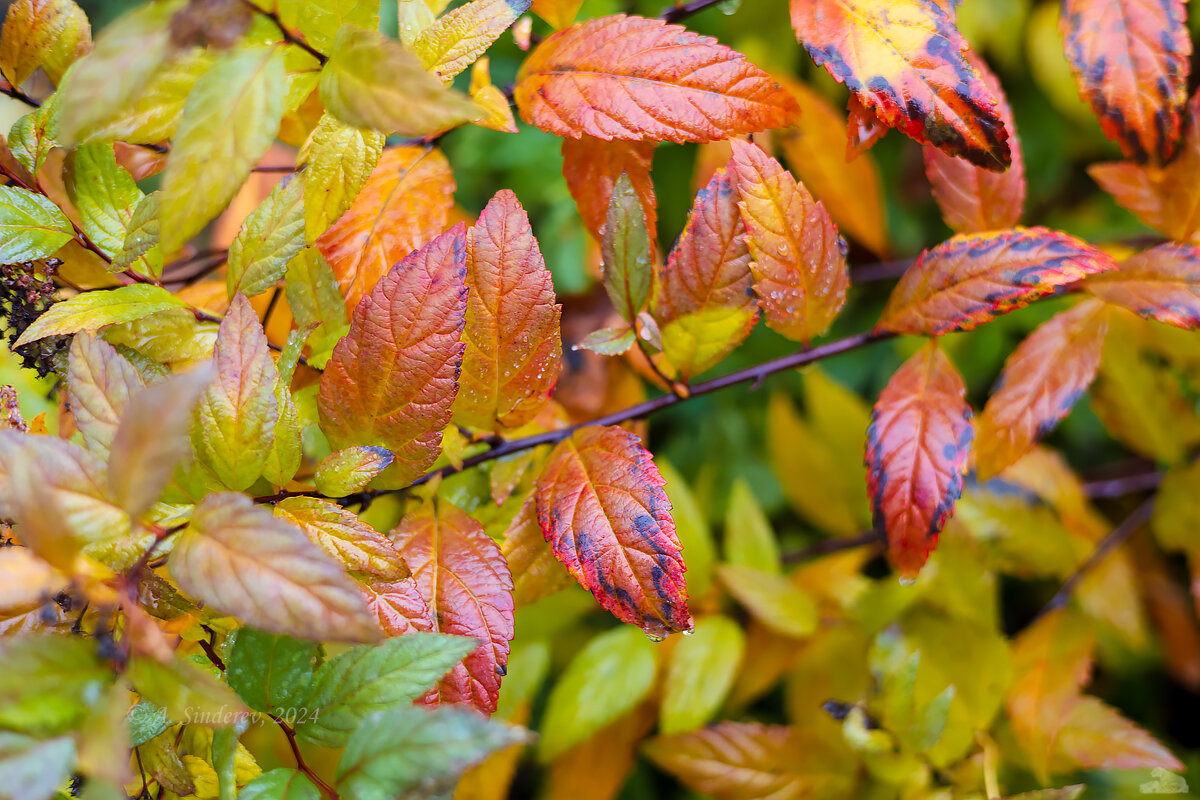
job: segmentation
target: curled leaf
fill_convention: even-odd
[[[1146,318],[1190,330],[1200,327],[1200,248],[1193,245],[1166,243],[1134,255],[1120,264],[1117,270],[1090,278],[1084,285],[1088,291],[1107,302],[1122,306]]]

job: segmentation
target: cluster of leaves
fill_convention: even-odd
[[[1183,683],[1200,688],[1200,633],[1162,550],[1182,551],[1200,571],[1197,513],[1200,371],[1200,94],[1186,98],[1190,46],[1181,3],[1065,1],[1061,24],[1080,91],[1128,160],[1091,167],[1097,183],[1168,240],[1138,251],[1021,223],[1027,181],[1015,122],[1000,82],[958,30],[955,4],[924,0],[791,0],[791,27],[813,60],[850,91],[846,116],[817,92],[677,23],[717,3],[697,0],[652,18],[617,13],[576,22],[577,0],[397,0],[398,40],[381,33],[377,5],[326,0],[165,0],[133,9],[95,37],[73,0],[16,0],[0,34],[4,94],[27,107],[0,148],[0,251],[5,319],[14,352],[55,380],[56,416],[25,421],[9,391],[0,438],[0,664],[0,792],[24,800],[58,797],[354,798],[504,796],[535,726],[549,795],[613,798],[639,753],[690,789],[720,797],[984,797],[1101,768],[1183,770],[1171,750],[1087,689],[1100,647],[1142,649],[1150,635],[1139,593],[1163,635],[1188,639],[1166,655]],[[794,514],[829,540],[787,555],[748,481],[732,486],[719,555],[699,492],[643,446],[639,418],[689,399],[803,366],[803,415],[783,393],[769,399],[767,452]],[[455,174],[439,143],[467,125],[516,136],[560,136],[566,186],[591,237],[607,311],[564,360],[564,313],[527,213],[512,190],[499,189],[476,216],[454,206]],[[869,147],[891,127],[921,144],[926,175],[952,235],[907,263],[872,329],[822,343],[853,293],[849,241],[883,257],[890,251]],[[1092,385],[1093,408],[1114,439],[1167,469],[1155,497],[1114,528],[1060,455],[1040,444]],[[956,337],[1046,297],[1053,312],[1014,349],[976,419],[954,358]],[[695,202],[673,246],[660,253],[652,158],[660,142],[701,146]],[[811,364],[892,339],[906,355],[871,407]],[[1066,581],[1043,615],[1006,637],[997,601],[1000,576]],[[800,348],[776,360],[699,381],[746,342],[758,323]],[[526,55],[510,88],[493,85],[486,54],[510,27]],[[279,142],[295,149],[283,179],[259,193],[254,182]],[[783,683],[787,724],[755,715],[753,703]],[[590,638],[581,618],[596,603],[622,623]],[[1158,539],[1136,552],[1118,545],[1149,520]],[[206,252],[197,240],[229,227],[228,247]],[[600,384],[579,380],[572,359],[600,367]],[[556,31],[534,37],[529,10]],[[546,693],[551,663],[570,659]],[[871,561],[879,543],[893,572]],[[1076,797],[1074,786],[1034,796]]]

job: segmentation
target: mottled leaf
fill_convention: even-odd
[[[1093,0],[1064,0],[1061,23],[1065,39],[1065,52],[1077,79],[1081,96],[1090,103],[1106,136],[1117,141],[1126,157],[1143,162],[1165,163],[1175,155],[1184,123],[1191,44],[1182,0],[1118,0],[1104,3]]]
[[[791,21],[798,37],[818,65],[823,65],[837,81],[844,83],[881,123],[900,130],[919,142],[933,144],[952,155],[961,156],[986,169],[1004,170],[1011,162],[1008,135],[997,110],[997,103],[977,71],[965,58],[969,47],[955,25],[953,4],[928,0],[791,0]]]
[[[586,228],[597,241],[601,240],[615,183],[622,173],[627,174],[645,214],[647,230],[655,232],[657,223],[657,209],[653,183],[650,172],[655,146],[654,141],[634,141],[608,140],[585,135],[576,138],[564,138],[562,144],[563,172],[568,188]]]
[[[1010,355],[977,424],[976,469],[981,480],[986,480],[1017,460],[1064,417],[1093,379],[1098,368],[1107,325],[1101,301],[1091,300],[1056,315],[1033,331]]]
[[[344,565],[348,571],[366,573],[385,579],[401,579],[408,576],[409,571],[400,554],[387,538],[365,523],[353,512],[327,500],[305,497],[291,497],[275,505],[275,514],[303,531],[311,540]]]
[[[440,151],[427,148],[404,146],[386,150],[371,175],[345,214],[317,240],[316,245],[335,273],[348,309],[352,311],[358,303],[396,263],[442,231],[453,206],[454,180],[448,163]]]
[[[1122,262],[1115,271],[1091,277],[1083,284],[1088,291],[1107,302],[1122,306],[1144,317],[1193,331],[1200,325],[1200,249],[1192,245],[1168,243],[1141,252]]]
[[[865,458],[868,468],[868,489],[872,503],[876,530],[887,539],[890,560],[903,578],[915,578],[936,545],[938,535],[949,518],[962,489],[972,435],[970,407],[966,404],[964,381],[935,342],[930,342],[905,362],[891,378],[873,408]]]
[[[372,641],[381,637],[377,622],[369,615],[362,596],[340,566],[294,526],[276,517],[244,496],[227,492],[208,495],[197,507],[188,528],[178,536],[168,562],[171,574],[184,592],[220,612],[241,618],[245,623],[269,632],[286,633],[309,639],[336,641]]]
[[[550,455],[536,484],[538,520],[556,555],[583,587],[592,592],[601,605],[625,622],[638,625],[650,635],[661,638],[675,631],[688,631],[692,626],[684,580],[684,565],[662,477],[636,436],[617,427],[586,427],[559,443]]]
[[[1012,163],[1008,169],[1001,173],[983,169],[966,160],[952,156],[932,145],[924,146],[925,172],[931,186],[933,195],[948,226],[959,234],[996,230],[1017,225],[1022,217],[1026,191],[1024,163],[1011,108],[998,79],[981,58],[968,51],[967,60],[980,74],[986,86],[997,101],[996,110],[1009,136]]]
[[[303,210],[307,240],[311,242],[325,232],[350,206],[378,163],[383,151],[384,136],[377,132],[345,125],[329,114],[324,114],[312,134],[305,171]]]
[[[623,172],[614,183],[601,240],[601,251],[603,267],[603,284],[615,308],[627,322],[632,324],[648,301],[653,275],[652,256],[653,248],[641,202],[628,175]]]
[[[494,712],[509,654],[509,644],[514,634],[511,574],[499,548],[477,521],[448,502],[437,500],[407,515],[389,536],[412,571],[414,581],[429,607],[433,631],[472,637],[481,644],[448,674],[426,698],[426,702],[470,704],[487,714]]]
[[[466,281],[468,297],[463,338],[465,345],[459,391],[454,404],[455,419],[465,425],[489,431],[517,427],[531,421],[544,406],[558,377],[561,357],[560,307],[556,304],[552,276],[546,266],[524,210],[513,193],[503,189],[485,207],[467,237]]]
[[[231,298],[240,292],[249,297],[265,292],[282,278],[290,262],[305,246],[304,225],[304,187],[307,177],[307,173],[278,184],[268,197],[246,218],[228,252],[226,278],[227,294]]]
[[[147,284],[131,284],[114,289],[90,291],[54,304],[21,334],[14,346],[19,346],[49,336],[76,333],[82,331],[93,331],[108,325],[138,320],[156,313],[185,305],[180,299],[160,287]]]
[[[876,329],[903,333],[939,335],[959,330],[969,330],[1093,274],[1117,269],[1112,257],[1074,237],[1043,228],[1016,228],[1008,230],[958,235],[920,255],[895,287]]]
[[[745,240],[753,260],[750,265],[768,326],[791,339],[805,342],[827,330],[845,302],[849,276],[843,249],[844,245],[822,204],[813,200],[807,189],[778,163],[754,144],[734,139],[732,165],[736,178],[742,218],[746,229]]]
[[[385,275],[355,310],[349,333],[339,342],[321,378],[317,401],[323,431],[336,449],[360,444],[384,446],[394,454],[396,460],[387,473],[395,485],[404,485],[423,473],[439,454],[441,431],[449,421],[464,349],[460,339],[467,301],[465,232],[460,224],[410,255]]]
[[[785,125],[797,111],[795,102],[775,81],[740,54],[711,39],[661,21],[620,14],[591,20],[551,35],[523,62],[513,93],[523,120],[558,136],[635,140],[648,139],[681,142],[706,142]]]
[[[70,223],[54,203],[42,196],[16,186],[5,185],[0,187],[0,263],[15,263],[43,258],[52,254],[73,237],[73,231]]]
[[[381,447],[355,446],[333,452],[318,464],[313,480],[318,492],[326,497],[343,497],[363,489],[375,477],[393,463],[393,457],[391,452]]]
[[[440,17],[414,40],[411,48],[426,68],[443,80],[450,79],[464,70],[479,56],[522,14],[529,9],[530,0],[472,0]]]

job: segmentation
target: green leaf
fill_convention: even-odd
[[[86,14],[72,0],[17,0],[9,5],[0,40],[0,70],[12,86],[19,87],[40,67],[55,84],[75,59],[90,49],[91,33]]]
[[[274,389],[274,393],[278,409],[278,416],[271,445],[263,466],[263,476],[274,485],[282,487],[294,477],[299,468],[302,458],[302,435],[299,414],[290,389],[290,381],[308,331],[295,330],[289,333],[287,341],[277,366],[278,370],[287,371],[280,373]]]
[[[420,60],[400,44],[375,31],[345,24],[338,31],[329,60],[322,69],[319,91],[321,99],[330,113],[348,125],[408,136],[422,136],[441,132],[481,116],[482,110],[461,93],[443,86],[440,80],[425,70]]]
[[[1164,549],[1171,551],[1182,551],[1195,556],[1200,555],[1200,500],[1195,489],[1200,483],[1200,459],[1189,464],[1173,466],[1163,478],[1158,489],[1151,526],[1157,540]]]
[[[171,51],[170,36],[170,18],[184,4],[179,0],[143,5],[107,26],[97,39],[91,53],[76,63],[63,80],[58,92],[63,113],[60,121],[59,134],[65,146],[75,144],[83,133],[111,116],[115,109],[122,109],[151,80]]]
[[[109,290],[90,291],[54,304],[28,328],[24,332],[14,345],[19,346],[49,336],[96,330],[107,325],[137,320],[167,309],[183,307],[185,303],[161,287],[147,284],[132,284]]]
[[[226,279],[228,296],[232,297],[240,291],[249,297],[260,294],[273,286],[284,274],[290,261],[304,246],[304,209],[303,200],[306,175],[297,175],[283,183],[278,184],[267,198],[246,218],[235,240],[229,249]]]
[[[170,723],[163,709],[148,701],[142,699],[129,710],[126,719],[129,735],[129,742],[131,747],[137,747],[159,735],[169,727]]]
[[[123,252],[135,211],[144,196],[129,173],[116,162],[112,146],[104,143],[78,146],[67,157],[65,171],[65,185],[71,201],[78,213],[81,231],[106,255],[112,258]],[[161,271],[161,265],[144,256],[126,265],[142,275],[155,275]]]
[[[410,703],[422,695],[452,667],[477,647],[475,640],[462,637],[424,633],[414,633],[390,639],[378,645],[356,647],[326,662],[316,673],[312,691],[303,705],[314,715],[297,727],[297,734],[310,741],[329,747],[342,746],[369,714]]]
[[[352,446],[332,453],[323,459],[318,466],[313,479],[319,493],[327,497],[343,497],[363,489],[376,476],[389,466],[395,457],[387,448],[367,446]]]
[[[218,777],[219,800],[235,800],[236,791],[235,768],[238,740],[238,733],[235,727],[231,726],[216,729],[213,733],[211,748],[212,765]]]
[[[708,523],[692,491],[683,478],[669,462],[657,460],[660,472],[666,482],[664,488],[672,506],[672,516],[676,525],[676,533],[680,541],[682,552],[686,554],[687,572],[686,578],[690,597],[700,599],[706,595],[712,581],[713,567],[716,557],[714,542]]]
[[[636,340],[633,328],[629,327],[621,328],[606,328],[595,331],[587,335],[584,339],[574,346],[576,350],[581,349],[588,350],[601,355],[610,356],[620,355],[632,348]]]
[[[528,734],[524,729],[492,721],[472,711],[447,707],[434,711],[401,707],[375,713],[365,719],[348,740],[337,770],[338,791],[357,800],[388,800],[420,790],[422,795],[433,796],[452,790],[464,770],[480,762],[491,752],[527,740]]]
[[[743,565],[722,564],[718,568],[718,576],[737,600],[765,625],[780,634],[796,638],[806,637],[814,631],[818,621],[817,608],[814,599],[783,575],[765,572]]]
[[[256,313],[244,296],[236,295],[220,325],[214,356],[217,368],[217,379],[200,400],[192,427],[192,443],[198,459],[227,489],[245,490],[262,475],[274,435],[274,427],[280,415],[275,390],[279,378],[274,361],[271,357],[267,339]]]
[[[313,673],[321,653],[319,644],[284,635],[272,634],[246,627],[239,630],[228,661],[226,676],[229,684],[252,709],[268,713],[276,713],[300,707],[312,684]]]
[[[741,477],[734,482],[726,512],[725,527],[725,560],[730,564],[747,566],[767,573],[782,574],[782,566],[777,542],[772,528],[747,482]]]
[[[285,74],[282,49],[272,46],[261,46],[232,51],[200,78],[187,99],[163,179],[160,202],[161,235],[164,252],[173,253],[196,234],[227,205],[276,136],[283,113]]]
[[[38,633],[0,640],[0,662],[3,666],[4,679],[0,684],[0,727],[37,736],[51,736],[75,729],[87,715],[93,702],[101,696],[103,688],[112,681],[112,669],[97,658],[94,641],[77,636]]]
[[[318,790],[304,774],[295,769],[285,768],[276,768],[260,775],[245,785],[238,795],[238,800],[320,800],[321,796]]]
[[[313,325],[317,326],[311,337],[308,363],[317,368],[323,368],[332,353],[333,348],[349,329],[345,301],[339,290],[337,279],[331,268],[315,247],[308,247],[296,256],[288,266],[286,277],[286,296],[297,325],[303,328]]]
[[[136,691],[145,699],[160,707],[172,722],[220,727],[234,724],[249,712],[236,694],[216,677],[187,660],[177,656],[172,662],[163,664],[151,658],[132,657],[127,666],[125,677]]]
[[[385,137],[376,131],[348,126],[329,114],[325,114],[312,134],[305,175],[304,198],[304,213],[307,239],[310,243],[323,233],[347,210],[380,159]]]
[[[672,653],[665,683],[660,718],[660,732],[664,734],[678,733],[700,728],[716,714],[732,686],[741,663],[745,647],[745,638],[739,625],[723,615],[701,617],[696,622],[693,634],[680,640]]]
[[[122,271],[139,262],[145,269],[148,276],[155,278],[161,277],[163,262],[162,250],[159,244],[159,202],[161,194],[156,191],[142,198],[133,208],[122,245],[114,255],[109,270]]]
[[[68,356],[67,397],[78,428],[89,451],[102,458],[107,457],[119,424],[131,397],[144,388],[145,383],[133,365],[106,342],[86,333],[73,337]]]
[[[640,311],[644,308],[649,296],[652,276],[651,243],[644,210],[627,173],[622,173],[613,186],[601,243],[604,286],[616,309],[626,321],[632,324]]]
[[[54,94],[38,108],[17,120],[12,126],[8,139],[8,144],[15,160],[29,171],[32,176],[36,174],[52,150],[60,144],[57,140],[59,135],[58,95]]]
[[[0,187],[0,263],[13,263],[44,258],[53,254],[73,237],[73,229],[65,216],[49,199],[15,186],[5,185]]]
[[[0,730],[0,787],[4,787],[6,795],[18,800],[46,800],[58,796],[58,791],[68,780],[74,767],[76,754],[74,740],[68,736],[45,740],[41,740],[15,733]],[[6,792],[15,789],[17,793],[10,795]]]
[[[657,656],[654,644],[635,626],[621,626],[595,637],[575,655],[551,692],[540,729],[539,758],[547,762],[589,738],[599,730],[637,706],[653,689],[657,671]]]

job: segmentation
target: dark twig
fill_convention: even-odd
[[[337,792],[316,774],[306,763],[299,748],[294,728],[281,718],[271,715],[271,717],[277,724],[283,732],[287,740],[299,770],[307,776],[329,800],[338,800],[340,796]]]
[[[0,88],[0,93],[8,96],[34,108],[40,107],[41,103],[28,95],[14,85],[9,84],[9,86]]]
[[[249,0],[243,0],[244,4],[253,11],[270,20],[277,28],[285,41],[302,49],[315,58],[322,66],[328,61],[328,57],[315,49],[302,39],[290,31],[282,22],[277,13],[262,8]]]
[[[677,23],[710,7],[720,4],[723,0],[692,0],[692,1],[666,9],[660,13],[659,17],[669,23]]]
[[[1118,497],[1142,491],[1147,491],[1157,488],[1165,473],[1157,469],[1105,479],[1089,481],[1083,485],[1084,493],[1090,498],[1107,498]]]
[[[875,545],[882,546],[883,541],[879,534],[873,530],[852,537],[838,538],[821,540],[797,550],[782,554],[782,562],[786,565],[791,565],[822,556],[853,549]]]

